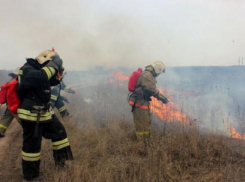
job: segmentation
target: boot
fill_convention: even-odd
[[[137,135],[138,148],[139,150],[138,151],[139,155],[145,156],[146,152],[146,149],[144,141],[143,136],[141,136]]]
[[[55,165],[57,169],[64,169],[66,165],[65,162],[65,158],[63,158],[55,161]]]
[[[38,176],[38,177],[30,179],[24,179],[27,181],[42,181],[43,179],[43,177],[42,176]]]

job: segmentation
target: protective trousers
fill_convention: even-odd
[[[14,118],[14,116],[8,108],[7,108],[3,117],[1,117],[0,122],[0,133],[3,134],[4,134],[9,126],[12,122]]]
[[[138,136],[144,136],[144,135],[148,136],[150,131],[151,118],[151,114],[149,109],[145,109],[137,108],[138,107],[134,108],[133,112],[133,116],[135,127],[137,137]]]
[[[133,113],[134,125],[135,123],[136,136],[139,143],[139,152],[142,153],[146,154],[147,152],[148,141],[150,132],[151,116],[150,110],[148,109],[134,108]]]
[[[38,129],[38,136],[34,137],[36,123],[26,122],[28,121],[22,121],[23,132],[23,136],[22,159],[22,168],[24,177],[26,180],[30,180],[34,179],[39,176],[39,170],[41,150],[41,146],[42,136],[48,139],[52,139],[53,154],[54,160],[56,165],[64,165],[65,161],[74,159],[72,153],[64,126],[62,124],[54,114],[52,117],[52,121],[47,123],[40,123]]]

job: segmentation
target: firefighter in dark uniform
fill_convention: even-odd
[[[69,114],[69,112],[68,112],[64,103],[65,101],[68,105],[69,103],[69,102],[66,97],[60,95],[60,90],[63,90],[68,93],[75,94],[75,91],[65,85],[66,84],[62,81],[63,82],[59,85],[55,86],[51,88],[51,103],[52,107],[56,107],[58,110],[62,118],[68,116]]]
[[[23,175],[25,180],[32,181],[39,178],[39,171],[41,151],[41,144],[42,136],[52,140],[53,155],[56,167],[64,167],[65,163],[65,160],[72,160],[73,158],[66,131],[63,125],[53,113],[52,109],[50,106],[50,96],[51,98],[50,88],[55,85],[60,84],[61,79],[64,69],[62,65],[62,61],[57,53],[50,50],[42,52],[36,59],[27,59],[25,65],[20,70],[18,77],[19,84],[17,88],[17,92],[20,99],[21,103],[17,111],[17,115],[21,121],[23,130],[22,164]]]

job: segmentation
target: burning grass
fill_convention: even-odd
[[[152,98],[151,97],[152,101],[150,105],[150,110],[155,114],[156,114],[159,119],[163,121],[167,121],[171,122],[174,121],[178,121],[182,123],[186,124],[189,122],[187,114],[183,113],[181,109],[180,109],[178,105],[172,102],[171,101],[172,98],[170,94],[165,94],[162,89],[159,89],[160,93],[164,94],[170,101],[168,104],[164,104],[160,101],[153,97]]]
[[[69,119],[63,121],[67,131],[74,155],[75,160],[67,163],[66,169],[55,169],[52,157],[51,142],[44,139],[42,148],[41,171],[44,177],[43,181],[65,182],[96,181],[100,182],[105,181],[161,181],[241,181],[245,180],[245,144],[243,140],[238,140],[216,135],[200,135],[195,125],[183,124],[178,122],[164,123],[162,128],[154,122],[149,142],[148,154],[144,156],[139,153],[137,140],[135,140],[133,124],[131,120],[124,121],[117,118],[109,117],[108,122],[98,124],[92,111],[83,103],[83,108],[73,106],[69,109],[73,111],[73,116]],[[19,154],[17,170],[21,172],[21,157]],[[11,178],[12,181],[21,181],[20,173],[15,179]],[[12,161],[13,156],[9,155],[7,159]],[[83,99],[76,99],[79,103]]]
[[[52,150],[46,148],[42,153],[48,153],[43,155],[41,168],[44,175],[44,181],[65,182],[96,181],[172,181],[245,181],[245,145],[244,141],[215,135],[200,135],[196,126],[188,124],[182,124],[178,122],[165,123],[163,127],[153,124],[152,133],[149,142],[148,154],[145,156],[139,153],[137,140],[135,140],[134,129],[132,121],[124,121],[117,118],[110,118],[107,122],[99,125],[94,119],[92,112],[88,109],[80,108],[75,110],[76,114],[64,123],[67,129],[69,138],[74,154],[75,160],[68,163],[67,168],[60,170],[54,168],[52,157]],[[44,144],[49,147],[48,141]]]
[[[138,143],[135,139],[133,121],[131,117],[130,109],[125,100],[125,106],[122,102],[124,94],[121,88],[105,85],[97,90],[93,88],[89,92],[97,92],[91,97],[92,103],[89,105],[83,102],[83,98],[80,94],[83,90],[79,90],[76,95],[69,97],[71,118],[64,120],[64,124],[67,130],[69,139],[74,155],[75,160],[67,163],[66,169],[56,169],[52,158],[51,141],[43,141],[41,165],[41,172],[43,173],[44,181],[65,182],[96,181],[159,181],[245,181],[245,144],[244,140],[238,140],[219,135],[203,134],[199,133],[198,123],[192,121],[175,105],[169,105],[170,112],[165,112],[168,108],[164,108],[163,105],[155,106],[158,110],[151,110],[158,116],[160,124],[153,120],[147,156],[139,153]],[[180,117],[161,118],[161,115],[165,117],[170,113],[172,115],[179,113]],[[19,154],[17,170],[21,172],[21,157]],[[16,179],[11,178],[11,181],[21,181],[21,176],[19,173]],[[13,161],[13,155],[9,155],[8,161]],[[171,122],[166,122],[160,121],[162,118]],[[11,164],[8,169],[12,169],[15,164]],[[159,116],[156,111],[160,111]]]

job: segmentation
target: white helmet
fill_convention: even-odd
[[[160,61],[158,61],[154,63],[153,62],[152,67],[153,67],[156,74],[159,75],[160,75],[160,74],[165,72],[165,65]]]
[[[38,64],[42,64],[46,62],[46,61],[50,61],[53,59],[51,57],[55,55],[58,55],[55,51],[51,50],[48,50],[44,51],[37,56],[39,57],[36,57],[36,60],[40,63]]]

